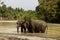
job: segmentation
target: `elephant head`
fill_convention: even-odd
[[[29,22],[28,22],[26,17],[25,16],[24,20],[18,20],[17,23],[17,33],[19,33],[19,27],[21,27],[21,32],[26,32],[28,30],[28,26]]]
[[[19,33],[19,27],[21,27],[21,22],[22,24],[21,20],[18,20],[17,23],[17,33]]]

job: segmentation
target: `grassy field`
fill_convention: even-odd
[[[43,33],[45,34],[37,33],[31,33],[33,34],[26,33],[23,35],[29,35],[34,36],[32,35],[36,36],[40,36],[47,37],[56,38],[60,38],[60,24],[47,23],[48,27],[47,34]],[[0,23],[0,27],[12,27],[10,28],[14,27],[13,28],[17,26],[16,23]],[[2,31],[2,30],[1,29],[1,31]]]

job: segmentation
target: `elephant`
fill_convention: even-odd
[[[19,27],[21,27],[21,22],[22,24],[21,20],[18,20],[17,23],[17,33],[19,33]]]
[[[33,32],[37,33],[42,32],[40,33],[45,33],[45,31],[47,27],[47,23],[45,21],[41,20],[37,20],[27,19],[29,20],[22,21],[18,21],[18,23],[16,24],[18,24],[17,28],[17,32],[19,32],[19,27],[21,27],[21,32],[27,32],[28,30],[29,33],[33,33]],[[19,22],[20,22],[20,23],[19,24]]]
[[[26,21],[25,21],[24,20],[21,24],[21,32],[27,32],[27,26],[28,28],[27,23]]]
[[[17,23],[17,33],[19,33],[19,27],[21,27],[21,32],[26,32],[27,26],[27,22],[24,20],[18,20]]]
[[[40,33],[45,33],[45,31],[47,27],[47,23],[45,21],[41,20],[34,20],[30,19],[28,20],[26,25],[29,25],[25,27],[28,29],[28,32],[33,33],[33,32],[37,33],[42,32]]]

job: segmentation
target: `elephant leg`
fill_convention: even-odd
[[[45,28],[42,28],[41,31],[41,33],[45,33]]]
[[[24,28],[24,32],[26,32],[26,28]]]
[[[41,29],[41,33],[44,33],[43,29],[42,31]]]
[[[33,33],[33,32],[32,28],[29,32],[32,33]]]
[[[37,33],[37,27],[35,27],[34,32]]]
[[[35,27],[34,31],[37,33],[41,32],[39,31],[41,30],[37,27]]]
[[[32,32],[34,31],[32,27],[29,27],[28,30],[30,33],[34,33]]]
[[[17,33],[19,33],[19,27],[17,25]]]
[[[21,32],[23,32],[23,27],[21,27]]]
[[[26,32],[26,28],[22,27],[21,28],[21,32]]]
[[[33,33],[33,31],[31,30],[28,31],[31,33]]]
[[[41,33],[45,33],[45,30],[41,30]]]

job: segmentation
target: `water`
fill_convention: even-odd
[[[47,35],[45,32],[44,34],[40,33],[21,33],[21,30],[19,28],[19,35],[31,36],[38,37],[43,37],[46,38],[44,37],[55,38],[60,38],[59,32],[58,32],[60,29],[56,28],[58,29],[56,29],[58,31],[55,31],[55,30],[56,27],[53,26],[52,28],[50,27],[48,28]],[[0,23],[0,34],[17,34],[18,35],[16,27],[17,27],[16,23],[4,22],[2,23]],[[58,27],[57,25],[56,24],[57,28]],[[51,26],[50,24],[49,26]],[[53,30],[53,28],[54,28],[54,29]],[[57,34],[56,35],[56,33],[57,33]],[[59,27],[59,28],[60,28],[60,27]]]

